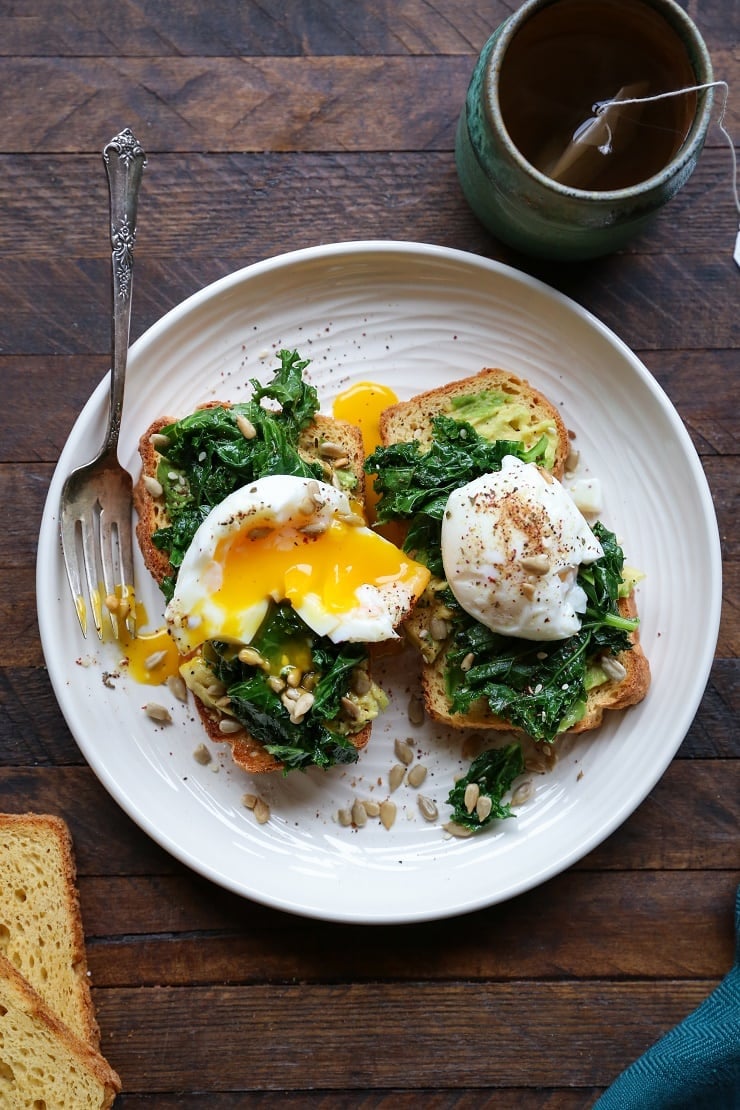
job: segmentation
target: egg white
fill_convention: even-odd
[[[444,573],[456,599],[468,613],[496,633],[525,639],[547,641],[569,637],[579,631],[587,597],[576,581],[579,565],[592,563],[604,553],[600,544],[563,485],[531,463],[525,463],[514,456],[505,456],[500,471],[484,475],[450,494],[443,519],[441,543]]]
[[[289,600],[300,617],[317,635],[329,637],[333,642],[357,641],[374,642],[397,638],[395,628],[428,581],[428,572],[369,529],[353,509],[346,494],[323,482],[294,476],[276,475],[259,479],[234,492],[210,512],[197,531],[180,568],[175,591],[165,613],[166,621],[181,653],[187,654],[209,639],[249,645],[273,602]],[[354,584],[359,572],[350,565],[357,552],[368,568],[367,579]],[[325,580],[311,577],[317,566],[326,571]]]

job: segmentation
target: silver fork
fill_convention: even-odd
[[[103,151],[110,196],[110,230],[112,249],[112,361],[110,383],[110,404],[106,437],[100,452],[92,461],[74,470],[65,481],[61,496],[60,530],[66,572],[83,635],[87,634],[88,610],[92,615],[98,637],[102,640],[105,612],[109,615],[114,637],[118,637],[124,623],[131,634],[135,633],[135,604],[132,537],[132,478],[119,462],[117,452],[121,420],[129,338],[137,202],[143,168],[147,161],[143,149],[128,127],[112,138]]]

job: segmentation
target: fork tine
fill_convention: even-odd
[[[102,566],[104,593],[103,603],[111,595],[115,596],[116,588],[116,582],[115,561],[113,547],[113,523],[109,518],[110,514],[103,507],[100,514],[99,522],[100,540],[100,554]],[[117,616],[113,611],[109,610],[110,619],[114,637],[118,638],[119,629]]]
[[[135,588],[133,557],[133,545],[130,510],[118,516],[117,524],[122,583],[122,597],[129,601],[130,607],[126,618],[126,622],[129,632],[134,636],[136,631]]]
[[[63,555],[68,582],[72,593],[78,618],[83,636],[86,638],[87,630],[87,607],[84,596],[80,568],[80,561],[78,547],[78,537],[79,531],[77,518],[65,510],[62,515],[61,526],[61,536]]]
[[[97,552],[100,544],[96,541],[96,529],[100,523],[94,519],[96,514],[92,509],[80,515],[80,524],[82,540],[83,559],[93,619],[99,639],[103,640],[101,598],[100,593],[100,577]]]
[[[132,538],[128,507],[117,503],[114,510],[101,509],[100,518],[100,545],[104,587],[106,597],[113,595],[122,603],[127,603],[123,613],[123,620],[131,635],[135,634],[135,607]],[[115,637],[118,638],[121,630],[119,626],[120,616],[118,612],[112,610],[110,615]]]

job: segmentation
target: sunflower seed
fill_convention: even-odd
[[[436,617],[431,620],[429,628],[430,634],[433,639],[437,641],[441,641],[445,639],[449,633],[449,625],[443,618]]]
[[[219,732],[225,735],[232,735],[241,731],[243,727],[240,722],[232,718],[222,718],[219,723]]]
[[[435,821],[438,816],[438,810],[436,805],[432,799],[419,793],[417,800],[418,807],[424,819],[429,822]]]
[[[242,414],[238,414],[236,417],[236,423],[239,430],[246,440],[254,439],[257,434],[255,426]]]
[[[147,716],[156,721],[163,723],[171,723],[172,719],[170,714],[166,707],[154,702],[149,702],[145,704],[144,709]]]
[[[395,804],[389,800],[385,800],[380,806],[379,812],[381,823],[386,829],[390,829],[395,822],[397,810]]]
[[[409,770],[407,780],[410,786],[414,787],[418,787],[425,781],[427,774],[427,768],[424,764],[418,763]]]
[[[239,661],[247,665],[260,667],[264,665],[265,661],[259,652],[250,645],[241,649],[238,654]]]
[[[389,773],[389,783],[390,791],[393,792],[402,784],[406,771],[405,765],[401,763],[397,763],[392,766]]]
[[[212,754],[206,746],[205,744],[201,744],[193,751],[193,756],[196,762],[203,766],[208,765],[212,760]]]
[[[465,787],[464,798],[464,807],[468,813],[472,813],[478,801],[480,794],[480,786],[476,783],[470,783]]]
[[[462,839],[470,837],[472,834],[472,830],[466,827],[460,825],[454,822],[450,821],[443,826],[444,830],[451,836]]]
[[[367,823],[367,812],[365,806],[359,799],[355,799],[351,811],[352,820],[353,824],[359,828],[364,827]]]
[[[394,752],[399,761],[407,767],[413,762],[414,757],[414,753],[413,749],[409,743],[398,738],[394,742]]]
[[[291,716],[296,719],[302,718],[311,708],[315,699],[312,692],[304,691],[293,704]]]
[[[144,487],[151,496],[157,498],[163,496],[163,488],[160,482],[152,476],[148,475],[143,475],[143,481]]]
[[[331,459],[338,459],[346,454],[345,448],[341,446],[341,445],[331,441],[325,441],[319,446],[320,453],[324,458]]]
[[[409,700],[407,713],[410,723],[414,725],[421,725],[424,721],[425,717],[423,701],[414,695]]]
[[[531,798],[534,793],[534,785],[532,780],[525,780],[517,786],[512,795],[511,804],[515,806],[521,805]]]
[[[490,816],[492,809],[492,799],[486,795],[481,795],[478,799],[475,808],[476,815],[481,823],[485,821]]]
[[[550,561],[547,555],[543,554],[533,555],[521,559],[520,564],[525,571],[539,576],[547,574],[551,567]]]
[[[618,659],[611,655],[605,655],[600,660],[600,666],[609,679],[616,681],[620,681],[624,679],[627,673],[626,669]]]
[[[150,672],[158,668],[167,656],[167,650],[160,650],[152,653],[145,659],[144,664],[145,669]]]
[[[171,694],[178,700],[182,702],[187,702],[187,686],[180,674],[167,676],[166,685]]]
[[[269,820],[270,814],[270,809],[268,804],[261,798],[257,798],[253,811],[256,820],[258,824],[264,824]]]

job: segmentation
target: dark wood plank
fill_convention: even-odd
[[[453,148],[455,124],[465,96],[476,54],[442,56],[235,58],[173,57],[155,58],[13,57],[4,59],[0,99],[0,112],[5,123],[3,145],[6,151],[64,153],[96,151],[114,119],[131,127],[149,151],[367,151],[440,150]],[[732,71],[732,55],[725,44],[716,51],[717,70]],[[730,98],[726,119],[730,133],[737,132],[740,111]],[[28,102],[34,102],[34,113],[23,110]],[[281,105],[276,119],[275,102]]]
[[[298,930],[292,917],[248,903],[192,876],[120,878],[86,877],[79,882],[93,983],[99,988],[166,983],[174,986],[302,980],[313,982],[366,981],[379,975],[393,981],[526,980],[641,978],[716,978],[731,966],[734,949],[732,913],[737,880],[736,872],[599,872],[571,871],[509,902],[465,916],[456,926],[462,943],[450,945],[450,922],[433,922],[406,928],[348,926],[304,920]],[[632,923],[627,934],[624,929],[625,918]]]
[[[733,292],[736,269],[730,255],[737,222],[728,189],[729,159],[720,151],[707,151],[695,177],[629,250],[629,267],[620,254],[588,264],[560,266],[528,260],[508,250],[484,233],[463,200],[450,151],[424,154],[233,155],[204,159],[194,155],[152,155],[140,207],[132,339],[177,303],[208,283],[247,264],[288,250],[335,241],[378,237],[426,242],[463,249],[506,261],[550,283],[589,308],[633,347],[642,351],[738,348],[740,333]],[[10,248],[5,254],[0,291],[5,308],[4,354],[99,354],[104,369],[109,348],[109,265],[107,258],[105,181],[99,156],[91,157],[62,180],[45,158],[0,158],[0,200],[5,210]],[[700,224],[695,238],[684,236],[687,221]]]
[[[113,20],[105,0],[90,0],[84,5],[60,5],[49,0],[35,0],[32,13],[11,7],[0,15],[0,41],[6,55],[75,56],[261,55],[282,55],[476,53],[499,22],[509,15],[513,5],[496,0],[484,5],[457,0],[440,0],[433,7],[400,0],[391,7],[358,4],[348,5],[342,0],[326,0],[321,4],[285,4],[279,0],[268,0],[259,4],[245,4],[235,0],[222,0],[192,9],[174,0],[158,0],[158,4],[142,6],[129,0],[119,0]],[[732,15],[719,0],[702,0],[701,9],[691,12],[712,51],[733,40]]]
[[[395,1110],[416,1110],[423,1105],[426,1110],[479,1110],[494,1094],[476,1089],[468,1090],[458,1089],[442,1092],[435,1089],[416,1089],[412,1091],[397,1089],[374,1091],[353,1089],[347,1093],[322,1091],[290,1092],[264,1092],[250,1091],[248,1106],[257,1110]],[[582,1088],[576,1089],[512,1088],[505,1090],[497,1089],[495,1095],[495,1110],[590,1110],[601,1090]],[[243,1092],[169,1094],[159,1093],[152,1095],[123,1093],[116,1102],[116,1110],[179,1110],[243,1110],[247,1104]]]
[[[471,1087],[603,1086],[656,1039],[697,1006],[717,984],[713,981],[667,981],[657,991],[652,983],[470,983],[397,985],[393,983],[287,984],[170,988],[110,989],[94,992],[105,1050],[129,1091],[155,1092],[179,1089],[246,1090],[372,1088],[424,1089],[432,1065],[437,1090]]]
[[[430,7],[401,0],[390,10],[332,0],[319,4],[286,4],[273,0],[254,5],[224,0],[188,9],[176,0],[158,0],[158,4],[143,6],[127,0],[119,0],[114,20],[104,0],[93,0],[82,7],[54,4],[46,0],[36,0],[33,15],[11,11],[0,17],[0,31],[4,54],[50,56],[163,56],[198,55],[202,56],[412,54],[469,54],[480,48],[497,23],[509,14],[509,6],[498,0],[480,10],[452,0]]]
[[[313,241],[340,237],[340,229],[355,229],[348,239],[384,237],[435,241],[443,233],[450,245],[479,251],[482,231],[461,196],[451,147],[441,151],[338,152],[201,154],[192,152],[152,153],[145,171],[138,222],[140,255],[152,258],[167,255],[240,257],[256,241],[267,254],[307,244],[291,240],[310,231]],[[6,230],[5,257],[47,258],[61,262],[78,257],[107,257],[106,220],[107,195],[100,150],[110,135],[101,131],[95,153],[58,161],[38,154],[1,154],[0,194]],[[727,254],[736,220],[730,192],[730,157],[726,148],[706,148],[690,181],[655,220],[649,230],[633,241],[628,253],[688,253],[699,244]],[[598,275],[599,265],[566,267],[566,272]],[[692,235],[685,233],[689,216]]]
[[[674,760],[649,796],[622,827],[578,865],[583,870],[662,870],[687,869],[724,870],[740,866],[740,844],[736,835],[740,822],[740,760]],[[81,875],[168,874],[178,869],[119,809],[86,766],[52,767],[0,766],[0,811],[21,812],[31,809],[63,815],[72,828]]]

